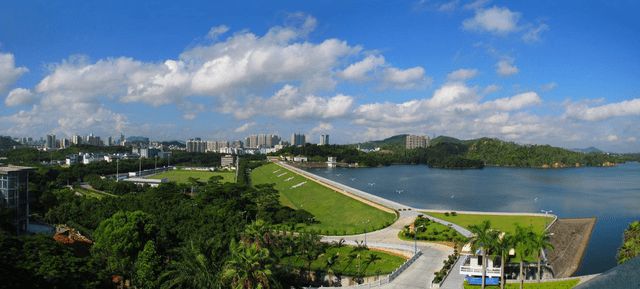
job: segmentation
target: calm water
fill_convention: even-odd
[[[597,216],[597,222],[588,248],[580,268],[575,274],[581,275],[602,272],[616,265],[615,255],[621,243],[623,231],[631,220],[640,220],[640,163],[629,163],[611,168],[535,169],[513,168],[487,168],[480,170],[453,170],[431,169],[425,166],[411,165],[356,169],[338,168],[309,169],[314,173],[385,198],[418,208],[458,210],[531,212],[540,212],[540,210],[551,210],[561,218]]]

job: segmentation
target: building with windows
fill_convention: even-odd
[[[46,136],[46,139],[45,148],[50,149],[55,149],[57,144],[56,139],[56,135],[54,134],[50,134]]]
[[[202,153],[206,152],[207,146],[207,142],[202,140],[201,138],[196,138],[192,139],[189,139],[186,143],[186,151],[189,152],[198,152]]]
[[[276,135],[270,134],[259,134],[255,135],[252,135],[245,138],[245,147],[250,148],[271,148],[280,142],[280,137]]]
[[[329,145],[329,135],[327,134],[322,134],[320,137],[320,141],[319,145]]]
[[[221,157],[221,167],[234,167],[235,165],[235,159],[233,155],[226,155]]]
[[[407,134],[405,143],[406,145],[406,149],[424,148],[428,147],[430,142],[430,138],[428,136],[408,135]]]
[[[291,145],[294,146],[304,146],[306,142],[306,136],[303,134],[293,133],[291,139]]]
[[[28,191],[29,173],[34,169],[29,167],[14,166],[8,165],[10,166],[0,166],[0,206],[11,209],[13,214],[11,222],[15,225],[18,232],[23,232],[27,231],[29,222],[29,195]]]
[[[78,145],[83,143],[83,140],[81,136],[77,135],[73,135],[71,139],[71,143],[74,145]]]

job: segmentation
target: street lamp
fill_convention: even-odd
[[[116,171],[116,182],[120,181],[119,180],[119,158],[117,158],[116,161],[117,166]]]
[[[554,212],[551,210],[539,210],[543,213],[545,213],[545,215],[549,215],[547,214]]]

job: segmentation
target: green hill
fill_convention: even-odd
[[[365,149],[372,149],[378,147],[385,149],[404,147],[406,139],[407,134],[399,134],[401,135],[396,135],[382,140],[372,141],[356,144],[360,146],[360,148]]]

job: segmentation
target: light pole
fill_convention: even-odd
[[[154,173],[157,173],[157,163],[158,157],[156,154],[155,158],[155,162]]]
[[[116,161],[117,166],[116,167],[116,182],[120,181],[119,180],[119,158],[117,158]]]
[[[141,162],[142,158],[143,157],[139,156],[139,172],[138,177],[141,177]]]
[[[552,210],[540,210],[543,214],[544,212],[546,216],[547,215],[553,212]]]

